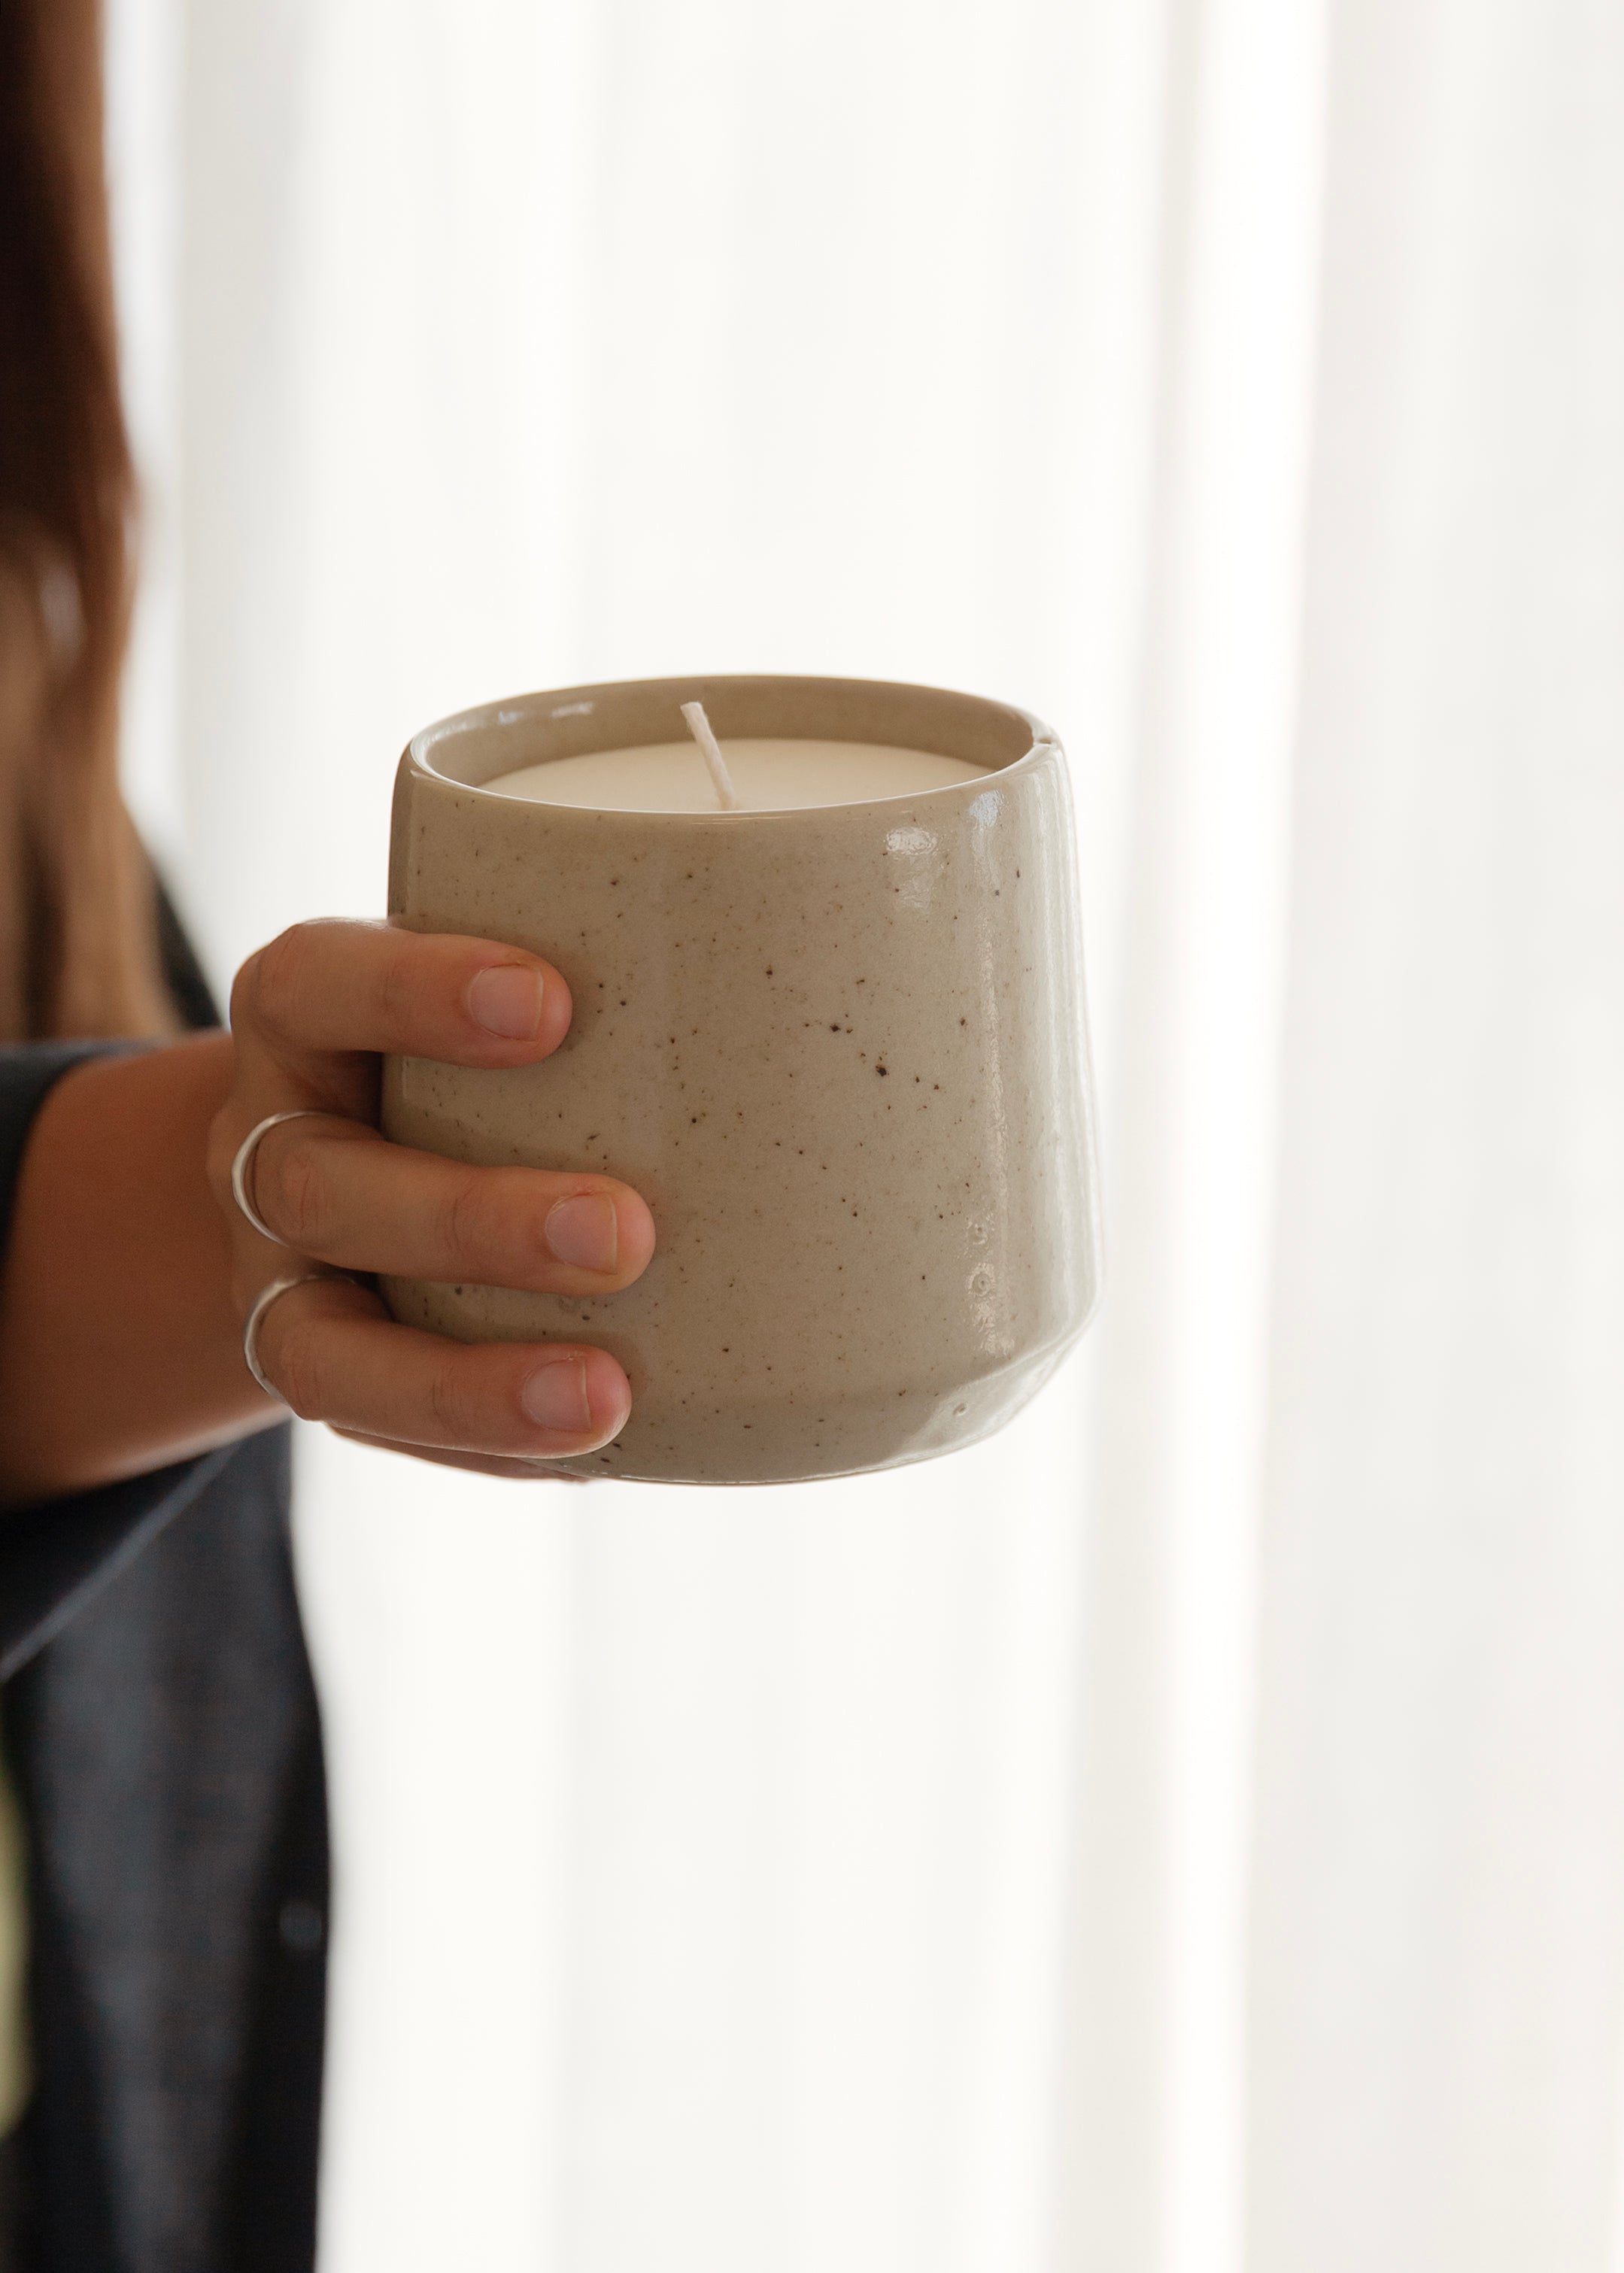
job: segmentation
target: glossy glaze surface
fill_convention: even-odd
[[[787,1482],[881,1467],[955,1449],[996,1429],[1027,1400],[1084,1327],[1096,1289],[1095,1213],[1069,791],[1061,750],[1038,722],[1009,707],[935,690],[831,680],[702,679],[562,690],[466,712],[414,738],[397,777],[389,904],[397,921],[522,943],[556,962],[575,991],[575,1023],[556,1057],[524,1072],[481,1073],[402,1059],[386,1066],[384,1126],[391,1136],[469,1160],[612,1170],[647,1195],[660,1248],[638,1285],[598,1302],[397,1281],[386,1289],[398,1317],[467,1339],[572,1337],[602,1341],[627,1365],[635,1407],[621,1438],[580,1466],[633,1478],[704,1482]],[[680,700],[703,700],[719,735],[811,735],[930,749],[996,769],[989,777],[914,797],[804,811],[726,814],[599,813],[503,798],[481,784],[556,755],[665,740]]]

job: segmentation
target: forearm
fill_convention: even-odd
[[[228,1231],[205,1177],[207,1130],[231,1084],[231,1039],[217,1033],[155,1050],[92,1061],[63,1076],[41,1106],[25,1158],[0,1295],[0,1502],[11,1504],[94,1487],[201,1451],[281,1417],[247,1376],[230,1294]]]

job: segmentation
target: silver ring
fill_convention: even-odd
[[[243,1331],[243,1354],[249,1371],[264,1393],[279,1403],[286,1400],[266,1376],[259,1362],[257,1344],[259,1326],[273,1303],[283,1294],[307,1284],[336,1279],[359,1284],[354,1274],[333,1267],[317,1266],[274,1279],[259,1292],[245,1317]]]
[[[230,1180],[232,1194],[242,1214],[256,1233],[273,1243],[282,1246],[288,1245],[262,1220],[249,1195],[248,1183],[257,1148],[264,1135],[275,1126],[300,1117],[328,1117],[318,1108],[296,1108],[270,1114],[253,1126],[237,1150],[231,1167]]]

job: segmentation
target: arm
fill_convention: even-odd
[[[493,1068],[533,1063],[558,1046],[571,1016],[564,980],[538,958],[488,942],[421,936],[374,925],[299,926],[246,964],[233,995],[234,1032],[87,1063],[62,1076],[39,1111],[23,1163],[0,1295],[0,1501],[13,1503],[91,1488],[229,1440],[285,1416],[252,1383],[241,1359],[241,1319],[260,1287],[310,1258],[358,1272],[456,1279],[570,1294],[608,1291],[638,1276],[653,1249],[653,1227],[638,1196],[603,1175],[467,1167],[385,1144],[374,1129],[378,1053],[388,1050]],[[392,1324],[378,1295],[339,1280],[285,1294],[267,1312],[259,1340],[262,1363],[296,1412],[423,1455],[525,1470],[607,1441],[630,1410],[624,1373],[602,1350],[567,1344],[465,1347]],[[256,1154],[254,1203],[287,1245],[255,1234],[229,1197],[229,1162],[244,1136],[264,1116],[297,1106],[320,1114],[271,1130]]]
[[[0,1299],[0,1497],[11,1502],[76,1490],[188,1456],[282,1417],[245,1373],[230,1301],[229,1230],[202,1172],[208,1130],[232,1085],[232,1043],[219,1033],[160,1050],[88,1061],[59,1079],[37,1114],[22,1167]]]

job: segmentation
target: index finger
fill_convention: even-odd
[[[549,963],[523,949],[472,937],[411,932],[386,924],[334,919],[297,924],[260,949],[240,970],[232,994],[232,1027],[258,1034],[284,1062],[346,1052],[409,1054],[469,1067],[509,1068],[535,1062],[554,1051],[568,1029],[573,1007],[567,982]]]

